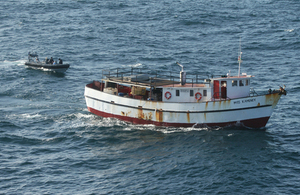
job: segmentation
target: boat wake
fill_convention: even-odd
[[[13,65],[23,66],[25,64],[26,60],[24,59],[23,61],[22,59],[20,60],[13,61],[5,60],[0,63],[0,66],[15,66]]]
[[[26,60],[24,59],[25,60],[20,60],[16,61],[18,66],[23,66],[25,64]]]

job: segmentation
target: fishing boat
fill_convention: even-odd
[[[44,61],[40,61],[37,53],[30,53],[29,51],[28,56],[28,61],[25,62],[25,65],[32,68],[37,68],[49,70],[57,72],[64,72],[71,66],[68,64],[63,64],[62,60],[60,58],[58,63],[52,59],[52,56],[49,60],[47,57]]]
[[[238,74],[232,76],[230,72],[221,76],[205,78],[200,80],[198,75],[188,76],[184,70],[182,64],[176,63],[182,68],[177,77],[170,74],[165,74],[161,71],[141,70],[137,71],[132,68],[128,70],[115,69],[111,70],[103,70],[101,80],[91,82],[85,86],[85,98],[88,110],[90,112],[103,117],[111,117],[136,124],[152,124],[158,126],[191,127],[211,127],[242,126],[250,128],[260,128],[265,127],[271,115],[281,96],[286,94],[285,85],[276,90],[269,89],[259,94],[251,87],[252,76],[245,73],[240,73],[241,55],[240,52]]]

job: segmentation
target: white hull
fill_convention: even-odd
[[[87,106],[90,112],[103,117],[112,117],[116,118],[137,124],[152,124],[160,126],[180,126],[184,127],[195,126],[225,126],[239,124],[253,128],[259,128],[265,126],[281,96],[281,93],[275,93],[258,96],[253,96],[249,97],[218,101],[196,102],[179,103],[175,102],[151,101],[128,98],[110,94],[85,86],[85,97]]]

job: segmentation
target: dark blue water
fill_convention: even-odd
[[[299,122],[300,110],[299,106],[300,74],[299,66],[300,36],[300,4],[299,0],[213,1],[200,1],[170,0],[162,1],[128,0],[106,1],[84,0],[30,0],[26,1],[0,0],[0,194],[298,194],[300,190],[300,135]],[[221,129],[165,128],[160,127],[131,125],[115,119],[104,119],[87,112],[84,97],[84,87],[89,81],[100,79],[102,68],[127,67],[153,68],[159,70],[181,70],[174,62],[179,61],[188,73],[218,74],[237,73],[238,67],[237,59],[240,39],[243,56],[242,71],[255,76],[252,83],[256,91],[264,91],[286,85],[288,94],[280,100],[264,131],[242,129],[238,127]],[[61,58],[72,65],[65,74],[26,68],[24,64],[28,51],[37,51],[41,57]]]

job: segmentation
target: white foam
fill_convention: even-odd
[[[167,127],[169,128],[161,129],[157,129],[160,131],[165,134],[174,133],[183,132],[198,131],[206,131],[209,129],[207,128],[203,128],[187,127],[188,128],[184,127],[177,127],[179,128],[171,127]]]
[[[90,126],[94,126],[94,122],[97,116],[96,116],[92,114],[77,113],[73,113],[71,114],[65,115],[59,118],[54,122],[56,122],[60,124],[65,124],[71,127],[79,127]]]
[[[100,117],[91,113],[73,113],[61,117],[55,121],[56,123],[73,128],[88,127],[109,127],[120,126],[125,131],[139,130],[144,131],[156,131],[161,132],[165,134],[182,132],[199,131],[207,131],[210,129],[207,127],[200,128],[190,127],[164,127],[156,126],[152,124],[139,125],[126,122],[118,119],[112,118],[106,118]]]
[[[111,118],[103,118],[98,116],[91,113],[86,114],[84,113],[74,113],[66,115],[65,115],[55,120],[55,122],[59,124],[59,125],[68,126],[68,128],[97,127],[105,127],[122,126],[126,126],[127,124],[126,122]]]
[[[283,31],[289,32],[293,32],[295,30],[293,29],[287,29]]]
[[[25,64],[26,60],[16,60],[18,61],[14,61],[16,62],[18,66],[23,65]]]
[[[27,120],[31,119],[35,120],[40,119],[38,120],[42,119],[46,119],[46,117],[42,115],[37,113],[33,114],[27,113],[23,113],[25,114],[16,114],[6,115],[5,117],[9,119],[14,120],[18,119],[20,120],[24,119],[22,120]]]
[[[1,62],[0,61],[0,66],[6,66],[7,67],[16,65],[20,66],[18,65],[24,65],[26,60],[21,60],[13,61],[5,60]]]
[[[43,116],[41,115],[37,113],[38,114],[21,114],[20,116],[24,118],[31,119],[41,118]]]
[[[136,63],[138,64],[128,65],[121,65],[124,67],[138,67],[143,65],[140,63]]]
[[[74,115],[79,119],[85,118],[83,119],[91,118],[95,118],[95,115],[90,114],[76,113],[74,114],[72,114],[70,115]]]
[[[143,125],[129,124],[128,127],[125,127],[124,130],[128,131],[135,130],[139,130],[143,131],[145,130],[156,131],[161,132],[165,134],[174,133],[182,132],[199,131],[205,131],[209,130],[209,129],[205,127],[205,128],[186,127],[166,127],[156,126],[151,124]]]

